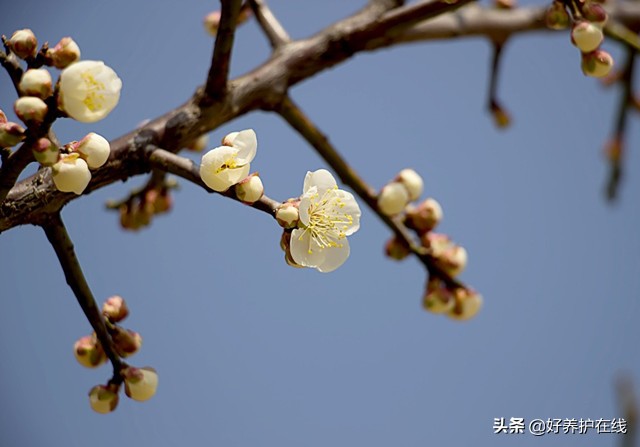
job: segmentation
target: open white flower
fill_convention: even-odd
[[[84,60],[72,64],[61,72],[59,88],[59,106],[73,119],[83,122],[96,122],[106,117],[117,104],[119,100],[122,82],[113,69],[107,66],[101,61]]]
[[[204,183],[210,188],[218,192],[226,191],[230,187],[238,183],[249,175],[250,169],[250,162],[255,158],[257,147],[257,137],[253,129],[248,129],[239,132],[235,132],[226,136],[224,140],[224,145],[213,149],[205,154],[202,158],[200,168],[200,175]]]
[[[321,169],[314,172],[308,172],[304,181],[303,193],[299,206],[299,216],[300,220],[298,228],[294,229],[291,236],[290,249],[292,257],[297,265],[314,268],[322,272],[329,272],[335,270],[345,262],[350,252],[349,244],[346,238],[359,230],[361,211],[354,197],[351,193],[338,189],[335,179],[327,170]]]

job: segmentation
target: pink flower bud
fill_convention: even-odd
[[[129,367],[124,369],[121,373],[124,379],[125,387],[125,394],[132,399],[138,401],[146,401],[155,395],[158,384],[158,376],[156,372],[153,368],[147,367],[139,368]]]
[[[392,259],[397,260],[402,260],[406,258],[411,252],[409,247],[406,243],[395,236],[394,236],[390,239],[389,239],[385,245],[385,252],[386,256]]]
[[[614,62],[612,56],[607,52],[603,50],[597,50],[590,53],[583,53],[581,66],[583,73],[587,76],[599,78],[607,76],[613,68]]]
[[[118,386],[110,384],[111,385],[98,385],[92,388],[89,393],[89,397],[91,408],[98,413],[102,414],[106,414],[114,411],[117,406],[119,401],[118,390]]]
[[[35,143],[32,147],[34,158],[43,166],[51,166],[56,163],[59,159],[59,148],[48,139],[46,138],[41,138],[35,142]]]
[[[203,24],[205,29],[210,35],[214,37],[217,35],[217,31],[219,26],[221,14],[220,11],[214,11],[205,16]]]
[[[129,310],[127,305],[124,299],[120,296],[114,295],[105,300],[103,304],[102,311],[103,315],[112,323],[116,323],[121,321],[125,319],[129,314]]]
[[[483,300],[481,295],[471,289],[463,288],[459,288],[454,291],[455,304],[453,308],[449,311],[448,316],[456,320],[467,320],[475,316],[479,311],[482,306]]]
[[[428,280],[424,296],[423,297],[423,305],[424,309],[432,313],[439,314],[449,313],[453,308],[455,304],[454,296],[452,292],[444,286],[438,278],[433,277]]]
[[[439,203],[434,198],[428,198],[416,206],[409,205],[407,208],[405,225],[410,228],[414,229],[420,233],[433,230],[441,220],[443,216],[443,212]]]
[[[94,368],[99,366],[107,361],[107,357],[95,335],[90,336],[86,336],[79,339],[74,345],[74,354],[77,361],[83,366],[90,368]]]
[[[12,147],[16,145],[25,139],[25,129],[17,123],[11,122],[0,122],[0,147]]]
[[[582,9],[583,17],[597,26],[602,27],[605,25],[608,18],[608,15],[605,9],[599,4],[592,2],[588,2],[583,5]]]
[[[52,49],[47,50],[47,56],[55,67],[59,69],[63,69],[80,59],[81,53],[77,44],[71,37],[63,37]]]
[[[597,49],[603,41],[604,37],[601,29],[597,26],[587,21],[582,20],[576,23],[573,27],[571,33],[571,42],[584,53],[588,53]]]
[[[116,351],[122,358],[128,357],[138,352],[142,345],[142,338],[139,333],[117,326],[113,326],[109,331]]]
[[[24,96],[17,99],[14,104],[14,110],[17,116],[24,122],[29,125],[32,124],[38,124],[43,122],[48,112],[48,107],[42,99],[32,96]]]
[[[19,85],[19,89],[22,95],[29,96],[34,96],[45,99],[52,95],[52,79],[48,70],[42,68],[40,69],[28,69],[22,76]]]
[[[559,1],[554,1],[547,9],[545,15],[545,23],[548,28],[557,30],[564,29],[568,27],[570,23],[570,17],[563,3]]]
[[[29,29],[23,29],[14,32],[8,42],[8,46],[15,55],[22,59],[32,58],[36,56],[38,44],[35,34]]]

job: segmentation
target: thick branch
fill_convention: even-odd
[[[4,52],[0,50],[0,65],[6,70],[10,77],[17,93],[19,94],[18,86],[22,76],[23,70],[20,65],[16,60],[14,55],[10,57]]]
[[[151,165],[158,169],[171,173],[187,180],[201,187],[210,193],[216,192],[206,186],[200,177],[198,165],[191,160],[168,151],[158,148],[152,148],[149,152],[149,161]],[[277,208],[281,203],[268,197],[264,194],[259,201],[249,205],[254,208],[274,216]],[[241,202],[235,194],[233,188],[231,188],[225,192],[218,193],[234,200]]]
[[[372,210],[394,233],[400,240],[406,244],[425,266],[430,273],[440,278],[450,289],[464,286],[438,267],[431,256],[425,253],[423,248],[415,244],[414,240],[403,223],[386,215],[379,210],[377,203],[377,196],[373,189],[350,167],[331,144],[328,139],[302,111],[295,103],[286,97],[280,108],[276,110],[287,122],[293,128],[303,137],[332,168],[344,183],[353,189],[356,194],[363,199]]]
[[[113,365],[114,377],[118,376],[123,364],[113,347],[111,339],[107,331],[104,318],[87,283],[74,250],[73,244],[67,232],[60,215],[56,214],[51,216],[43,228],[48,239],[54,249],[64,273],[67,283],[72,290],[86,317],[90,323],[107,356]]]
[[[2,165],[0,169],[0,204],[3,203],[9,192],[16,182],[21,172],[25,169],[28,164],[34,160],[31,145],[31,141],[27,141],[21,145],[18,149],[11,154]]]
[[[241,0],[221,0],[221,16],[210,67],[205,87],[205,98],[211,98],[216,99],[224,96],[226,92],[228,78],[230,66],[230,60],[236,27],[241,6]]]
[[[276,49],[291,41],[290,37],[286,31],[271,11],[265,1],[261,0],[250,0],[248,1],[258,22],[268,39],[272,48]]]

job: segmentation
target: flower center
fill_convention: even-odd
[[[343,199],[335,195],[335,190],[338,189],[336,185],[334,188],[326,190],[321,199],[318,194],[311,196],[311,204],[308,210],[309,216],[309,223],[303,234],[309,231],[311,238],[322,248],[342,247],[344,244],[337,242],[346,237],[345,231],[353,224],[353,216],[342,211],[346,205]],[[309,255],[313,252],[310,248]]]
[[[240,167],[236,161],[237,153],[234,153],[219,167],[216,169],[215,173],[218,174],[223,171],[227,169],[235,169],[239,167]]]
[[[89,71],[84,71],[81,76],[87,88],[87,92],[83,102],[90,111],[94,112],[102,109],[104,104],[104,94],[102,93],[105,89],[104,84],[96,80],[94,76]]]

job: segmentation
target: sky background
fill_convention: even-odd
[[[104,209],[105,200],[122,197],[145,180],[137,178],[102,189],[69,204],[62,213],[97,301],[120,293],[132,311],[124,325],[143,334],[143,348],[129,363],[157,368],[161,380],[156,397],[143,404],[122,397],[118,410],[109,415],[97,415],[88,406],[87,391],[110,378],[110,368],[84,369],[72,357],[73,342],[91,331],[40,228],[20,227],[0,235],[0,446],[248,446],[543,446],[619,445],[615,435],[493,435],[495,417],[609,419],[622,416],[613,387],[616,376],[628,373],[640,387],[640,236],[640,123],[636,114],[629,127],[627,169],[618,203],[606,204],[602,191],[607,172],[601,149],[611,129],[618,93],[581,74],[579,54],[565,33],[516,37],[506,47],[499,95],[515,119],[507,131],[496,130],[485,108],[490,46],[483,38],[416,44],[360,55],[293,88],[291,94],[368,183],[380,188],[404,167],[412,167],[425,177],[425,193],[442,203],[445,218],[439,228],[469,250],[469,264],[461,279],[481,292],[486,302],[476,319],[461,323],[421,310],[425,271],[415,259],[395,263],[382,255],[390,231],[362,204],[361,230],[350,238],[352,256],[333,274],[288,268],[279,249],[280,227],[266,215],[182,181],[172,214],[158,217],[148,229],[135,234],[119,229],[117,215]],[[92,130],[112,139],[184,102],[206,78],[213,42],[200,25],[205,14],[219,6],[216,1],[93,2],[79,1],[49,2],[26,0],[2,7],[0,34],[26,27],[53,44],[68,34],[78,42],[84,59],[104,60],[123,79],[122,101],[106,120],[91,125],[62,120],[54,126],[62,141],[76,140]],[[260,171],[268,195],[281,200],[300,195],[305,172],[328,167],[278,116],[256,111],[211,133],[212,147],[228,132],[252,127],[258,134],[258,152],[251,169]],[[304,38],[358,9],[365,1],[269,1],[271,7],[294,38]],[[270,49],[252,20],[238,30],[231,75],[239,76],[267,59]],[[0,107],[9,113],[16,96],[5,72],[0,73]],[[604,47],[619,57],[618,47],[606,41]]]

